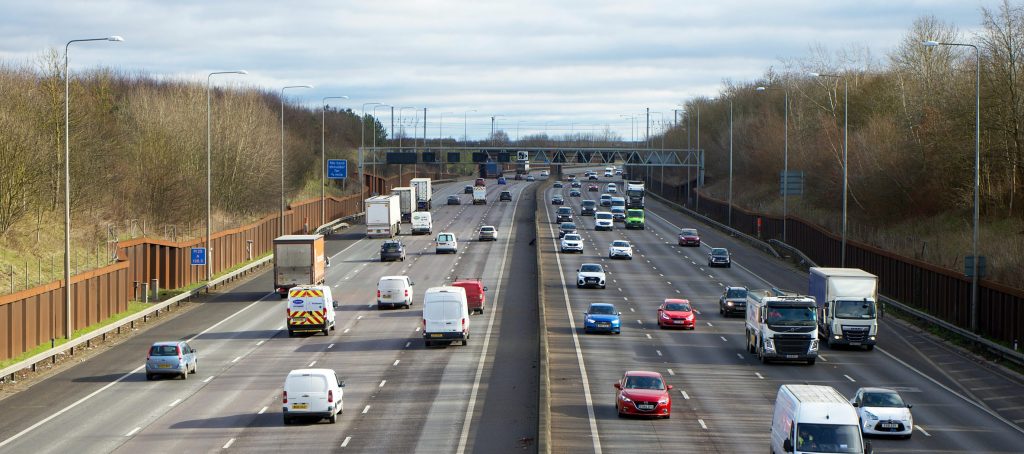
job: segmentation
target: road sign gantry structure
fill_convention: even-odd
[[[621,148],[603,147],[431,147],[365,147],[363,155],[365,160],[361,165],[479,163],[487,162],[516,163],[520,152],[528,152],[530,165],[584,164],[619,164],[635,166],[668,167],[692,167],[704,170],[704,150],[696,149]]]

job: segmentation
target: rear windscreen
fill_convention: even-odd
[[[151,356],[178,356],[177,346],[164,345],[162,346],[152,346],[150,352]]]

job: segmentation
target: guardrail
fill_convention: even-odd
[[[47,350],[0,370],[0,378],[5,379],[9,378],[13,381],[17,372],[24,369],[31,369],[35,371],[36,365],[48,359],[55,363],[58,356],[67,353],[74,355],[75,348],[82,345],[91,346],[91,342],[98,338],[106,341],[106,335],[114,331],[120,332],[122,327],[129,324],[132,328],[137,320],[147,321],[150,316],[159,316],[160,311],[213,287],[235,279],[272,260],[274,256],[270,255],[259,259],[237,270],[216,278],[197,288],[173,297],[163,302],[156,304],[145,310],[75,339],[56,347]]]
[[[932,315],[880,294],[879,298],[885,305],[889,305],[911,316],[938,326],[967,340],[976,343],[992,353],[1023,367],[1024,365],[1024,353],[1008,348]],[[799,257],[807,266],[814,267],[818,265],[798,249],[773,238],[769,242],[779,248],[784,249]]]
[[[711,225],[717,229],[725,231],[734,237],[737,237],[762,250],[773,255],[777,258],[783,258],[769,244],[755,237],[746,234],[698,213],[683,206],[670,201],[647,190],[645,196],[649,196],[657,199],[661,202],[700,220],[705,223]]]

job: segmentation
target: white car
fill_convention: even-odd
[[[614,221],[612,213],[608,212],[601,211],[594,214],[595,220],[595,230],[613,230],[613,221]]]
[[[581,236],[578,234],[566,234],[561,240],[560,249],[562,253],[569,252],[576,252],[583,253],[583,242]]]
[[[602,265],[594,263],[583,263],[577,271],[577,288],[590,287],[597,287],[603,289],[606,287],[606,275]]]
[[[541,177],[547,177],[549,176],[549,172],[545,170],[543,171],[541,171],[540,174]]]
[[[858,389],[850,402],[856,409],[860,421],[863,434],[868,435],[890,435],[910,438],[913,433],[913,418],[910,410],[912,405],[906,403],[896,391],[885,388],[866,387]]]
[[[610,259],[619,258],[624,258],[632,260],[633,256],[633,250],[631,244],[627,241],[621,240],[617,240],[612,242],[609,248],[609,253],[608,255]]]

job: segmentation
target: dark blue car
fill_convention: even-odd
[[[584,319],[584,332],[588,334],[592,332],[609,332],[615,334],[620,334],[621,330],[621,322],[620,317],[621,313],[617,311],[614,305],[606,303],[592,303],[587,312],[583,313]]]

